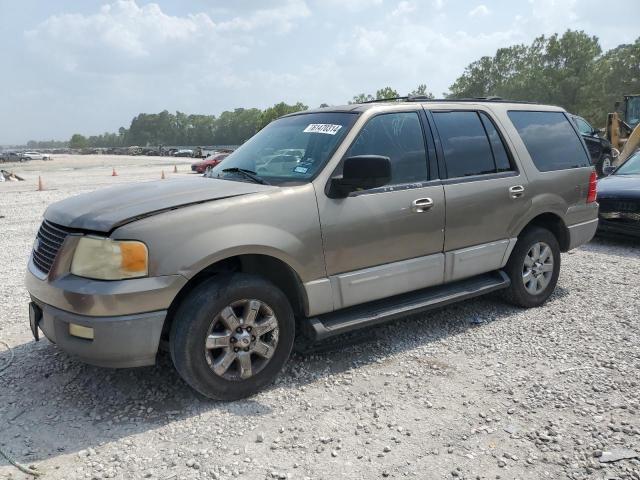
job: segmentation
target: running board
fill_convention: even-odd
[[[447,284],[420,290],[347,308],[333,312],[306,319],[301,322],[302,330],[311,341],[319,341],[365,327],[375,325],[396,319],[407,315],[426,311],[509,287],[511,282],[508,276],[502,270],[485,274]]]

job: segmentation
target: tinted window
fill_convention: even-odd
[[[370,119],[360,132],[345,156],[370,155],[382,155],[390,158],[392,178],[390,184],[397,184],[421,182],[427,180],[427,159],[422,128],[417,113],[412,112],[394,113],[379,115]]]
[[[432,112],[444,152],[448,179],[496,172],[492,151],[484,128],[477,113],[466,111],[458,111],[454,112]]]
[[[495,162],[497,172],[509,171],[512,170],[508,154],[501,138],[493,123],[486,114],[480,112],[480,117],[482,121],[489,139]]]
[[[585,134],[591,134],[593,130],[593,129],[590,124],[589,124],[584,120],[583,119],[578,117],[574,117],[574,120],[580,133]]]
[[[572,127],[565,115],[561,112],[510,111],[508,115],[519,133],[535,165],[539,171],[549,171],[590,166],[590,162],[580,138]]]

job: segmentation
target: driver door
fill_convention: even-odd
[[[345,156],[366,155],[382,155],[390,158],[392,179],[388,185],[370,190],[351,192],[347,198],[331,199],[323,192],[317,192],[327,273],[331,282],[335,309],[366,302],[442,283],[444,274],[444,257],[443,253],[445,206],[443,187],[435,175],[435,168],[429,169],[426,138],[432,144],[430,132],[425,133],[426,122],[419,111],[382,113],[372,117],[361,129]],[[341,163],[333,175],[341,173]]]

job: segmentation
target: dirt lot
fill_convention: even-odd
[[[522,311],[502,303],[498,297],[483,298],[376,328],[368,339],[314,355],[294,356],[275,386],[251,399],[227,404],[210,401],[195,394],[179,379],[166,356],[161,356],[157,366],[132,370],[109,370],[83,365],[45,340],[35,344],[29,331],[23,276],[32,242],[46,205],[70,195],[117,183],[159,179],[163,168],[168,179],[190,172],[184,158],[178,164],[179,174],[172,173],[175,158],[86,156],[2,166],[26,177],[26,182],[0,184],[0,338],[10,345],[16,358],[0,375],[0,448],[25,464],[34,464],[50,479],[137,478],[168,479],[216,478],[365,478],[640,479],[640,458],[608,462],[620,453],[640,454],[640,244],[599,239],[564,256],[558,290],[543,308]],[[0,457],[0,479],[26,477]],[[11,354],[0,344],[0,369],[10,361]],[[36,192],[38,174],[49,190]],[[112,166],[120,175],[111,177]]]

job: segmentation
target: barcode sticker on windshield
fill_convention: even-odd
[[[309,124],[302,132],[309,133],[319,133],[324,134],[335,135],[342,127],[342,125],[326,124]]]

